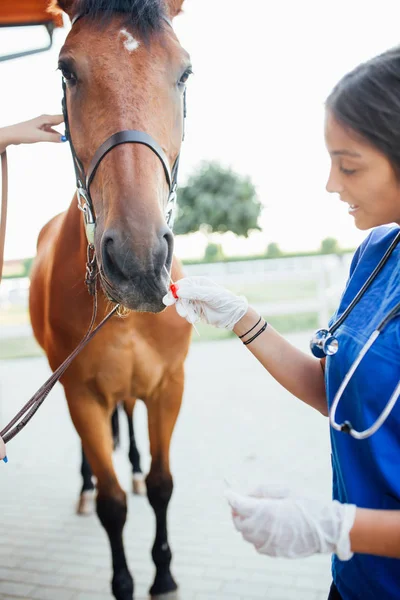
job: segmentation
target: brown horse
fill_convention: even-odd
[[[180,266],[173,256],[173,237],[165,218],[166,206],[170,200],[183,133],[184,91],[190,68],[189,58],[174,34],[171,21],[180,10],[183,0],[58,0],[52,8],[65,11],[71,19],[72,27],[60,52],[59,65],[64,77],[66,123],[76,170],[84,222],[75,197],[66,213],[57,216],[44,227],[40,234],[30,290],[30,314],[35,335],[54,370],[78,344],[90,322],[92,300],[84,285],[88,240],[97,259],[98,323],[116,302],[129,310],[122,316],[114,315],[74,361],[61,379],[72,419],[97,482],[96,511],[110,541],[113,567],[112,590],[117,600],[133,600],[134,584],[126,562],[122,535],[127,513],[126,495],[117,480],[112,461],[113,442],[110,423],[115,406],[122,400],[129,409],[138,397],[147,405],[152,463],[146,482],[148,499],[155,512],[156,532],[152,553],[157,573],[150,592],[154,596],[175,590],[177,586],[170,572],[171,553],[167,532],[167,509],[173,487],[169,463],[170,441],[180,408],[184,384],[184,364],[191,337],[190,325],[172,310],[164,310],[162,299],[169,285],[168,270],[175,280],[183,275]]]

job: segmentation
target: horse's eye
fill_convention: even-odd
[[[63,77],[68,84],[72,85],[76,83],[76,77],[74,74],[66,65],[60,64],[58,68],[61,72]]]
[[[183,85],[182,86],[186,84],[191,74],[193,74],[192,68],[191,67],[187,69],[186,70],[181,77],[179,81],[179,85]]]

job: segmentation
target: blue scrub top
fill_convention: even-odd
[[[356,440],[347,434],[330,429],[332,450],[333,484],[333,498],[345,503],[353,503],[362,508],[400,510],[400,401],[398,401],[383,426],[371,437],[365,440]],[[355,429],[361,431],[372,425],[384,408],[400,379],[400,318],[396,317],[385,328],[358,367],[340,401],[336,414],[337,424],[349,419]],[[400,299],[400,243],[369,289],[336,332],[340,347],[336,355],[327,358],[325,372],[328,406],[332,404],[335,393],[351,365],[375,328]],[[343,600],[400,600],[400,560],[356,553],[350,561],[341,561],[334,555],[332,566],[333,578]],[[338,309],[331,320],[330,325],[342,314],[382,257],[400,228],[396,226],[375,228],[356,251],[352,263],[349,278]]]

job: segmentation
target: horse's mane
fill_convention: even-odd
[[[152,33],[161,29],[165,12],[165,4],[164,0],[76,0],[74,4],[74,14],[79,14],[98,19],[99,17],[101,22],[106,23],[114,13],[121,13],[126,15],[126,24],[134,26],[137,31],[145,37],[148,37]],[[64,3],[59,2],[60,6]]]

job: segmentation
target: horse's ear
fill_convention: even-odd
[[[51,0],[48,10],[54,14],[59,14],[65,12],[71,18],[73,14],[73,8],[76,0]]]
[[[170,18],[172,19],[179,14],[182,10],[182,6],[184,2],[184,0],[166,0],[167,5]]]

